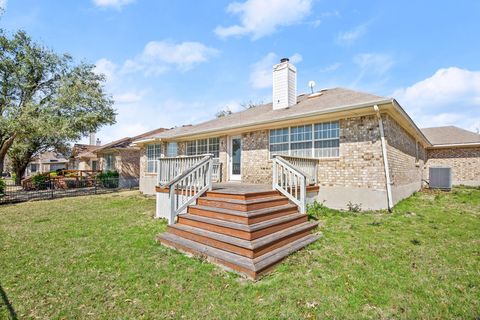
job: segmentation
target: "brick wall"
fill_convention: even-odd
[[[433,166],[448,166],[452,168],[452,178],[453,184],[460,185],[458,184],[473,185],[480,185],[480,147],[466,147],[460,148],[453,147],[449,148],[431,149],[427,150],[427,155],[428,159],[425,168],[425,176],[428,180],[429,168]]]
[[[387,115],[382,116],[384,123],[385,135],[387,143],[387,151],[390,170],[391,181],[393,186],[399,186],[414,183],[420,183],[423,178],[423,169],[426,156],[426,152],[422,145],[393,119]]]
[[[258,131],[250,132],[242,134],[242,161],[241,166],[242,182],[251,183],[271,183],[272,171],[272,165],[269,158],[268,143],[269,135],[268,130],[262,130]]]
[[[330,159],[326,158],[319,161],[318,181],[321,186],[365,188],[373,190],[385,191],[385,179],[378,122],[375,116],[363,116],[344,119],[339,121],[340,127],[340,148],[339,157]]]

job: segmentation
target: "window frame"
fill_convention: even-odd
[[[213,137],[209,138],[191,140],[186,142],[186,156],[193,156],[205,154],[213,154],[215,159],[219,159],[220,147],[220,137]],[[218,146],[214,148],[214,146]]]
[[[268,138],[269,144],[268,150],[271,159],[275,155],[283,155],[300,157],[304,158],[321,159],[334,159],[340,157],[340,123],[338,119],[334,121],[321,122],[299,125],[270,129]],[[288,132],[288,139],[285,140],[272,142],[272,132],[278,132],[280,130]],[[272,146],[287,144],[287,152],[277,153],[279,152],[272,151]],[[307,148],[299,149],[292,149],[292,144],[298,144],[303,143],[307,144]],[[322,156],[318,156],[318,150],[327,150],[327,153],[331,153],[333,155]],[[334,145],[332,146],[321,148],[315,148],[316,144],[325,143]],[[295,155],[295,150],[308,150],[309,155],[298,155],[298,151]],[[302,127],[306,128],[310,126],[310,130],[303,130],[303,132],[292,132],[292,129],[297,129]],[[293,139],[292,135],[303,135],[303,139]],[[327,129],[315,130],[320,126],[325,126],[328,125]],[[326,136],[322,133],[321,137],[317,136],[317,132],[326,132],[327,132]],[[273,135],[273,138],[281,135]],[[309,135],[311,139],[307,139]],[[283,134],[285,137],[285,132]]]
[[[178,155],[178,143],[174,141],[170,142],[168,142],[167,145],[166,156],[169,157],[177,157]],[[174,152],[172,152],[173,150],[172,151],[171,147],[174,146]]]
[[[153,144],[148,144],[146,147],[146,155],[147,159],[146,164],[146,173],[151,174],[156,174],[157,172],[157,161],[161,156],[161,144],[157,143]],[[149,149],[153,149],[153,152],[150,153]],[[153,157],[153,159],[150,158]]]
[[[109,153],[104,155],[105,169],[105,171],[114,171],[115,169],[115,155],[111,153]],[[111,162],[109,166],[109,163],[109,159],[111,159]]]

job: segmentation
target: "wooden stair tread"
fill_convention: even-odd
[[[230,209],[221,208],[212,206],[200,205],[192,205],[188,207],[192,208],[220,213],[244,217],[254,217],[267,214],[278,211],[290,209],[295,209],[298,207],[293,204],[289,204],[260,209],[248,211],[242,211]]]
[[[287,237],[293,234],[301,232],[309,229],[313,229],[319,222],[306,222],[268,235],[251,241],[238,238],[219,233],[198,228],[186,225],[178,224],[173,225],[168,227],[171,228],[178,229],[213,239],[247,249],[254,250],[261,247],[265,246],[276,241]]]
[[[275,201],[288,199],[286,197],[282,195],[277,195],[279,196],[270,196],[261,198],[249,199],[245,200],[237,199],[226,198],[222,198],[203,196],[198,199],[203,200],[218,202],[228,202],[228,203],[245,205]]]
[[[266,228],[272,226],[297,219],[307,215],[296,213],[292,213],[294,214],[290,214],[276,218],[249,225],[247,224],[238,223],[217,219],[205,217],[197,215],[187,214],[183,214],[179,215],[179,218],[187,219],[228,228],[233,229],[240,230],[248,232],[252,232]]]
[[[318,239],[321,235],[311,234],[309,235],[294,241],[284,246],[274,250],[264,255],[254,259],[244,257],[228,252],[205,245],[168,233],[164,233],[157,238],[159,242],[165,241],[177,244],[189,251],[193,251],[202,256],[207,256],[207,259],[212,257],[218,260],[227,262],[233,265],[252,271],[256,274],[255,277],[264,270],[272,266],[294,252],[302,248]]]

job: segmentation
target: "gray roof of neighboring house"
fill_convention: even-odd
[[[65,156],[55,151],[47,151],[43,153],[34,158],[31,162],[38,163],[67,163],[68,159],[65,158]]]
[[[421,129],[421,130],[430,142],[434,145],[464,144],[475,143],[480,143],[480,134],[479,134],[466,130],[453,126],[445,126],[441,127],[437,127],[425,128]]]
[[[389,99],[384,97],[343,88],[334,88],[320,91],[320,95],[308,95],[304,94],[299,96],[297,104],[286,109],[274,110],[271,103],[261,105],[236,113],[194,125],[178,127],[159,133],[150,135],[136,140],[151,139],[167,139],[172,138],[225,130],[234,127],[250,126],[262,123],[286,120],[293,117],[307,116],[314,112],[333,112],[344,107],[363,104],[372,103]]]

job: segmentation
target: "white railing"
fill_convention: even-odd
[[[169,224],[175,223],[177,215],[182,212],[199,197],[205,192],[212,189],[212,184],[213,162],[212,155],[205,155],[200,161],[196,163],[169,182],[165,187],[169,189],[170,213]]]
[[[217,159],[213,159],[212,176],[212,182],[221,182],[222,176],[222,164],[219,160],[218,157]]]
[[[163,186],[167,184],[180,174],[201,160],[206,155],[201,155],[199,156],[192,156],[172,157],[168,157],[160,158],[157,163],[158,177],[158,185]]]
[[[296,168],[282,157],[278,156],[274,156],[273,161],[273,178],[272,183],[273,189],[277,190],[298,206],[300,213],[304,214],[306,211],[306,174]]]
[[[299,157],[282,155],[281,157],[288,162],[294,167],[302,172],[306,175],[306,185],[316,185],[318,181],[318,166],[319,160],[314,158]]]

